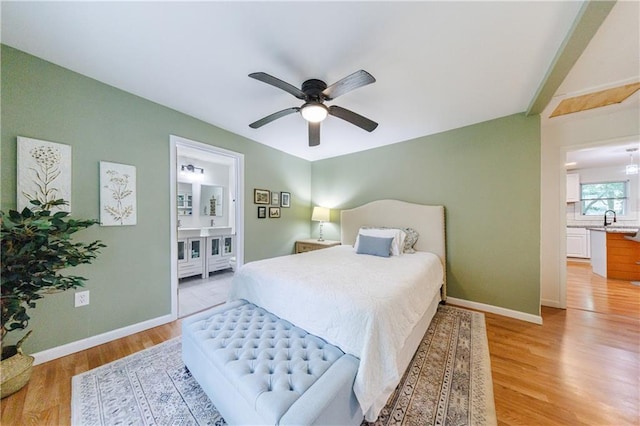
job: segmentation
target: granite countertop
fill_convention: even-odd
[[[588,230],[601,231],[605,231],[609,233],[624,233],[635,234],[639,231],[637,227],[615,226],[608,226],[606,227],[587,227]]]

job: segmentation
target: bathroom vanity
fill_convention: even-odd
[[[234,255],[235,247],[235,238],[230,227],[210,227],[206,228],[184,228],[178,230],[178,278],[182,278],[190,276],[199,275],[205,279],[211,272],[231,268],[230,261]]]
[[[230,221],[232,216],[233,202],[227,202],[228,196],[228,189],[224,186],[197,182],[178,182],[177,200],[178,238],[177,242],[178,262],[178,278],[200,275],[203,279],[212,272],[230,268],[230,260],[235,254],[235,230]]]

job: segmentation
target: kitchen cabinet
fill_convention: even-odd
[[[203,254],[202,251],[204,242],[202,238],[187,238],[178,240],[178,278],[182,278],[195,275],[201,275],[203,279],[205,277],[204,270]]]
[[[580,175],[577,173],[570,173],[566,175],[566,202],[569,203],[576,202],[580,202]]]
[[[590,258],[590,235],[586,228],[566,228],[567,241],[566,246],[567,257],[582,258]]]
[[[591,229],[592,253],[591,263],[593,272],[596,274],[606,278],[633,281],[640,280],[640,243],[624,238],[627,236],[631,237],[636,234],[636,230],[627,232],[623,231],[615,231]]]
[[[228,235],[222,236],[213,236],[207,237],[207,259],[206,263],[207,267],[206,275],[208,276],[211,272],[230,268],[230,260],[234,255],[235,244],[234,243],[234,236]]]

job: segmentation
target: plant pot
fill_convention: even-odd
[[[31,376],[34,357],[29,355],[25,355],[21,348],[22,343],[28,338],[32,331],[30,331],[14,346],[10,346],[3,349],[3,358],[0,362],[0,398],[4,398],[18,391],[28,383]],[[4,358],[6,353],[8,358]]]

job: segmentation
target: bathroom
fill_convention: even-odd
[[[211,154],[205,155],[200,151],[193,151],[185,147],[179,147],[177,154],[177,258],[178,276],[179,318],[225,301],[235,266],[235,244],[236,240],[235,213],[235,172],[232,159]]]

